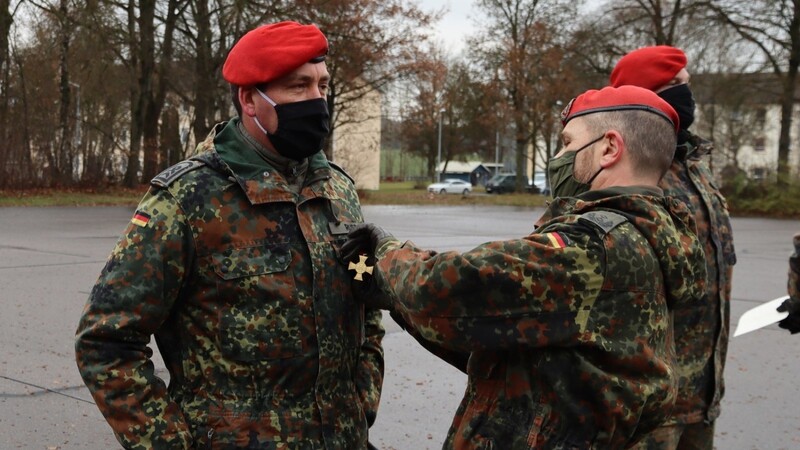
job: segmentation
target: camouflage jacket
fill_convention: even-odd
[[[626,447],[663,422],[668,415],[675,398],[674,350],[668,305],[696,301],[705,277],[702,249],[692,232],[687,210],[663,197],[657,188],[631,187],[593,191],[576,198],[555,200],[549,207],[549,220],[534,233],[522,239],[486,243],[466,253],[426,251],[391,238],[377,244],[375,278],[385,294],[391,296],[397,313],[425,339],[452,352],[471,353],[467,364],[468,386],[447,437],[444,448],[469,449],[602,449]]]
[[[200,155],[157,176],[102,271],[86,305],[77,333],[76,354],[79,369],[95,400],[123,446],[130,449],[242,448],[299,449],[354,449],[367,447],[368,425],[376,418],[383,374],[381,311],[365,311],[351,291],[352,277],[339,257],[339,248],[346,236],[347,224],[363,221],[353,181],[329,164],[321,152],[310,159],[305,183],[298,195],[286,189],[285,178],[250,150],[233,122],[219,125],[200,147]],[[155,374],[148,343],[153,335],[169,372],[169,387]]]
[[[711,143],[692,134],[684,148],[679,147],[671,167],[660,183],[665,195],[678,199],[688,207],[694,216],[697,228],[697,236],[704,248],[708,277],[702,301],[683,309],[676,309],[674,314],[679,381],[679,391],[673,416],[669,423],[693,423],[716,420],[720,413],[720,401],[724,393],[723,373],[729,336],[731,281],[733,266],[736,260],[727,203],[714,182],[704,159],[712,149]]]

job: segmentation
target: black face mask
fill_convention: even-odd
[[[327,102],[322,98],[283,104],[278,105],[262,92],[257,90],[259,94],[273,106],[277,115],[278,127],[275,133],[270,133],[262,126],[256,117],[254,117],[256,123],[269,140],[278,153],[285,157],[300,161],[318,152],[322,149],[323,142],[330,132]]]
[[[657,94],[673,107],[679,116],[680,126],[680,130],[687,130],[692,124],[694,120],[695,102],[691,91],[688,84],[685,83],[669,88]]]

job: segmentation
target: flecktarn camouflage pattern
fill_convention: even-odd
[[[484,244],[466,253],[426,251],[392,238],[378,243],[375,281],[392,298],[398,314],[426,340],[451,351],[470,354],[467,366],[468,386],[443,447],[461,449],[591,449],[625,448],[662,423],[669,414],[675,398],[674,349],[669,307],[699,299],[705,276],[702,248],[691,230],[693,226],[685,208],[660,196],[660,190],[643,188],[615,188],[585,193],[578,199],[557,199],[549,206],[549,221],[526,238]]]
[[[707,278],[706,289],[699,301],[674,311],[679,382],[679,391],[674,412],[668,423],[691,424],[705,421],[712,422],[720,415],[720,402],[724,392],[723,372],[726,359],[730,325],[730,303],[732,272],[736,259],[727,202],[716,185],[704,159],[712,150],[712,143],[692,134],[684,148],[680,148],[670,168],[659,184],[665,195],[677,199],[688,207],[695,220],[698,239],[703,245],[706,261]]]
[[[85,308],[77,333],[76,354],[80,371],[93,396],[123,446],[130,449],[246,448],[259,449],[358,449],[367,447],[368,428],[377,412],[383,373],[381,311],[366,310],[352,296],[351,277],[338,253],[348,225],[363,221],[353,183],[319,153],[310,159],[305,183],[299,193],[287,189],[282,173],[271,170],[264,160],[237,161],[248,150],[233,122],[217,128],[200,147],[199,162],[162,176],[145,196],[105,266]],[[153,334],[170,374],[169,388],[155,375],[148,344]]]

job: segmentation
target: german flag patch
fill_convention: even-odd
[[[550,242],[553,247],[556,248],[561,249],[566,247],[565,241],[562,237],[558,232],[552,232],[544,234]]]
[[[151,218],[150,214],[140,211],[136,211],[131,221],[134,224],[141,227],[146,227],[149,222]]]

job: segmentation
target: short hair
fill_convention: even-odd
[[[668,170],[672,162],[676,148],[677,140],[675,131],[671,124],[662,117],[651,112],[640,110],[621,110],[592,114],[585,116],[587,126],[592,133],[603,133],[612,129],[616,130],[622,135],[630,156],[633,169],[639,173],[655,175],[660,179]]]

